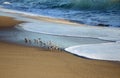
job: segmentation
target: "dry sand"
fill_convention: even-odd
[[[6,43],[4,42],[0,42],[0,78],[119,78],[120,76],[120,62],[114,62],[102,61],[92,60],[81,58],[65,52],[51,51],[44,50],[39,48],[23,46],[15,44]],[[4,20],[4,22],[11,21],[9,24],[5,25],[0,20],[0,27],[7,26],[9,25],[10,26],[16,25],[18,22],[10,18],[6,17],[0,17],[0,19]]]

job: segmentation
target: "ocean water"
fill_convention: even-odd
[[[90,25],[101,26],[118,27],[120,27],[120,0],[0,0],[0,5],[5,8],[17,10],[26,12],[30,12],[36,14],[44,15],[45,16],[49,16],[57,18],[69,20],[73,22],[81,23]]]

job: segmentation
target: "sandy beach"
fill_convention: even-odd
[[[78,57],[74,55],[70,54],[66,52],[50,51],[39,48],[33,47],[29,47],[16,44],[13,44],[0,41],[0,78],[119,78],[120,76],[120,62],[101,61],[95,60],[86,59]],[[20,22],[8,17],[5,17],[1,16],[0,19],[0,28],[15,26],[17,24],[22,22]]]

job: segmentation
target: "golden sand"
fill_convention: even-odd
[[[12,27],[20,23],[23,23],[20,21],[15,20],[12,18],[4,16],[0,16],[0,28]]]
[[[15,44],[6,43],[4,42],[0,42],[0,78],[119,78],[120,76],[120,62],[115,62],[101,61],[85,59],[81,58],[65,52],[51,51],[44,50],[40,48],[31,47],[23,46]],[[2,17],[2,21],[4,18],[4,21],[8,20],[12,21],[11,24],[10,26],[14,25],[17,23],[13,24],[15,21],[15,20],[6,17]],[[0,21],[1,26],[5,26],[3,22],[2,24],[1,21]],[[1,20],[1,16],[0,18]],[[7,25],[6,26],[7,28]]]
[[[0,42],[0,78],[119,78],[120,76],[120,64],[115,62],[114,64],[113,62],[99,61],[93,60],[83,59],[72,55],[64,52],[60,52],[54,51],[53,52],[44,50],[39,48],[29,47],[12,44],[11,44]]]

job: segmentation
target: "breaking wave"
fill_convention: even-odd
[[[27,7],[36,8],[56,8],[71,9],[103,9],[101,10],[106,9],[120,9],[119,5],[120,7],[120,0],[1,0],[0,3],[9,2],[17,5],[15,6],[19,6],[19,5],[21,2],[21,5],[23,5]],[[18,2],[19,4],[17,4]]]

